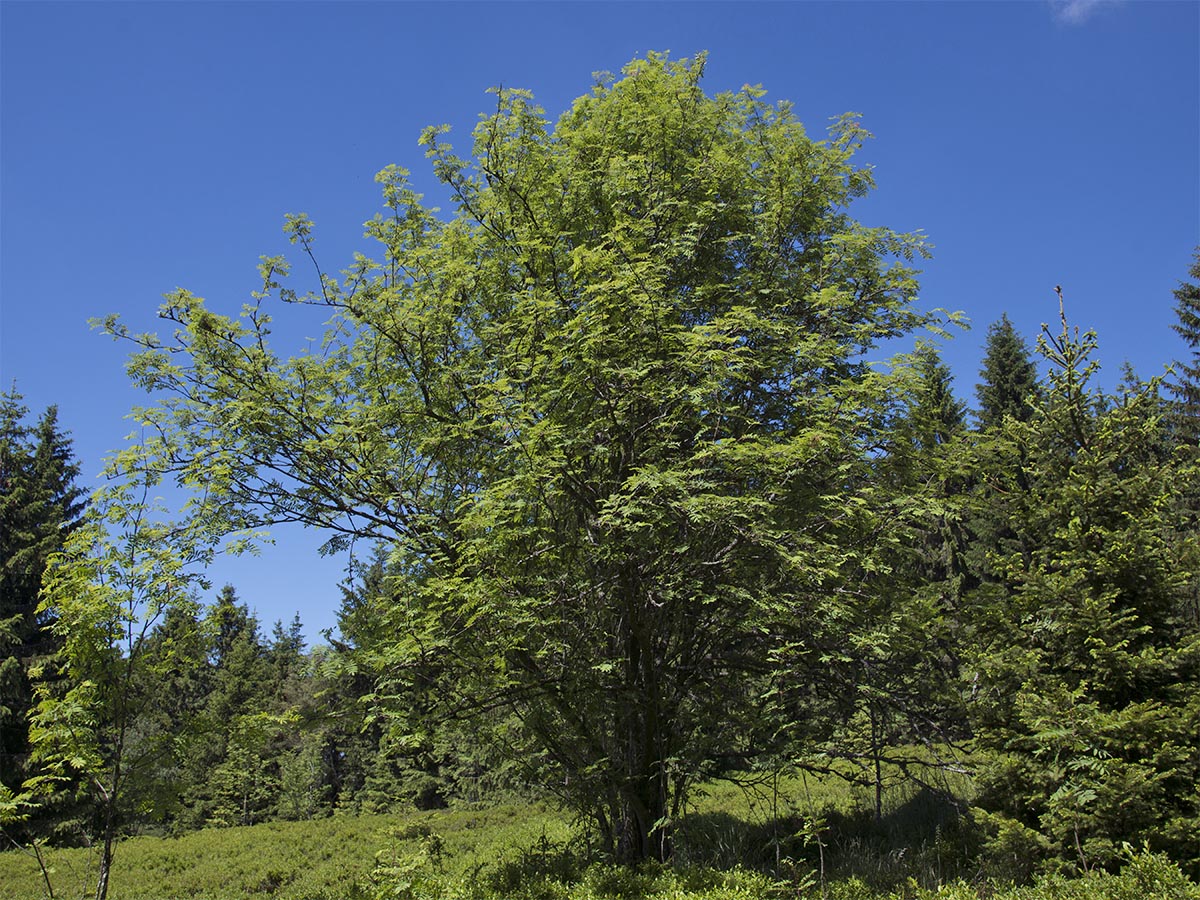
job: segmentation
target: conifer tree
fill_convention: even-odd
[[[959,468],[959,455],[956,443],[966,432],[966,406],[953,393],[951,372],[932,345],[921,345],[915,354],[914,367],[917,383],[904,426],[915,462],[910,473],[909,495],[919,502],[921,524],[911,546],[916,553],[914,574],[921,589],[929,590],[940,596],[943,609],[954,608],[963,572],[962,552],[967,539],[962,525],[960,505],[966,484]]]
[[[952,388],[953,376],[933,345],[923,344],[916,351],[916,371],[920,380],[918,392],[911,416],[916,440],[920,447],[927,450],[944,445],[962,432],[965,426],[965,404],[955,397]]]
[[[1007,315],[1003,313],[1002,318],[990,326],[987,335],[985,356],[980,374],[982,380],[977,386],[977,395],[980,406],[978,416],[980,428],[985,431],[997,427],[1003,423],[1005,416],[1010,416],[1019,421],[1028,421],[1034,406],[1030,403],[1038,389],[1037,373],[1026,344],[1016,332]]]
[[[989,578],[970,597],[976,642],[966,669],[977,739],[989,754],[978,783],[978,802],[992,828],[992,853],[1033,864],[1039,857],[1081,870],[1117,864],[1122,842],[1147,843],[1195,869],[1200,860],[1194,838],[1200,823],[1200,758],[1194,750],[1200,716],[1200,629],[1177,613],[1199,563],[1196,534],[1179,535],[1171,511],[1198,475],[1192,462],[1165,453],[1156,384],[1132,384],[1111,398],[1090,387],[1096,338],[1069,333],[1064,316],[1061,334],[1046,333],[1040,349],[1053,366],[1048,388],[1028,422],[1012,418],[983,446],[976,502],[988,506],[1014,537],[1011,543],[993,544],[988,555]]]
[[[25,718],[29,703],[28,683],[25,676],[21,650],[29,636],[28,597],[31,586],[28,574],[22,570],[22,559],[32,539],[32,522],[38,497],[32,482],[27,428],[22,422],[28,410],[21,404],[19,395],[13,391],[0,395],[0,785],[14,790],[20,782],[20,761],[25,751]]]
[[[28,671],[35,661],[50,656],[56,647],[49,614],[38,613],[39,591],[48,560],[81,519],[83,490],[74,485],[79,469],[74,459],[69,436],[59,428],[56,406],[48,407],[32,428],[23,423],[28,412],[15,388],[0,396],[0,785],[15,791],[22,779],[24,760],[28,752],[28,719],[34,700]]]
[[[293,683],[302,678],[305,664],[303,626],[297,612],[286,629],[282,620],[276,620],[265,653],[271,679],[271,690],[277,702],[286,704],[300,698],[295,697],[297,685]]]
[[[1190,282],[1182,282],[1174,292],[1176,303],[1175,309],[1178,321],[1171,326],[1183,339],[1189,348],[1190,356],[1185,360],[1176,362],[1174,380],[1166,386],[1175,399],[1171,417],[1174,434],[1178,440],[1194,446],[1200,443],[1200,248],[1198,248],[1189,272]]]
[[[227,584],[221,589],[204,622],[211,639],[212,687],[206,701],[206,716],[213,735],[201,770],[207,777],[199,793],[196,819],[225,825],[250,824],[267,818],[273,797],[274,775],[263,764],[263,757],[279,723],[273,718],[274,684],[257,617],[239,599],[234,586]]]
[[[960,511],[963,482],[958,470],[959,442],[965,432],[965,408],[952,391],[952,376],[933,344],[921,343],[907,361],[885,452],[872,475],[872,488],[892,509],[885,548],[862,579],[854,653],[842,654],[842,665],[828,660],[829,671],[840,677],[851,700],[843,703],[844,725],[835,732],[826,753],[858,763],[861,779],[873,788],[876,819],[882,818],[886,763],[891,771],[904,771],[922,781],[918,768],[942,764],[937,752],[914,765],[910,748],[918,744],[946,746],[962,730],[957,698],[957,663],[953,641],[961,582],[963,534]]]

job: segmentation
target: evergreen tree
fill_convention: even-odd
[[[59,427],[57,407],[52,405],[43,413],[33,432],[35,448],[34,459],[34,475],[43,492],[44,502],[47,507],[46,523],[43,530],[50,545],[57,549],[68,534],[80,524],[86,505],[85,501],[86,491],[74,484],[80,473],[79,465],[75,460],[70,436]]]
[[[337,636],[328,634],[335,656],[326,670],[329,681],[325,689],[335,712],[328,733],[332,765],[330,769],[332,799],[337,808],[380,812],[402,801],[402,755],[386,740],[387,726],[372,700],[377,697],[377,681],[383,674],[379,660],[387,639],[387,621],[392,595],[388,588],[387,547],[377,543],[367,560],[353,559],[347,578],[339,585],[341,599],[337,619]]]
[[[918,379],[918,387],[910,418],[912,432],[916,445],[921,449],[928,451],[947,444],[962,433],[965,427],[965,404],[955,397],[952,389],[953,377],[949,369],[942,361],[940,355],[932,345],[922,343],[915,352],[915,369]]]
[[[26,718],[31,698],[22,653],[31,633],[30,594],[36,596],[36,589],[27,570],[30,544],[34,542],[34,523],[37,517],[38,495],[32,480],[27,427],[22,422],[28,410],[20,403],[20,395],[10,391],[0,396],[0,786],[16,790],[21,780],[21,761],[26,750]]]
[[[272,773],[265,771],[262,757],[273,734],[274,693],[271,672],[257,619],[239,599],[233,586],[226,584],[209,610],[203,625],[209,634],[212,688],[206,699],[205,713],[212,736],[200,770],[206,778],[199,790],[192,819],[198,824],[209,820],[218,824],[250,824],[267,819],[274,796]]]
[[[28,411],[15,389],[0,395],[0,633],[0,787],[16,790],[22,780],[24,761],[28,753],[28,721],[34,702],[29,670],[39,660],[51,656],[56,648],[50,613],[38,613],[40,584],[50,555],[60,549],[67,535],[78,525],[82,514],[84,491],[74,484],[79,472],[68,435],[59,428],[56,406],[48,407],[32,429],[23,423]]]
[[[932,594],[943,615],[956,613],[964,574],[963,554],[970,538],[963,522],[962,506],[968,483],[963,469],[961,440],[966,436],[966,407],[952,392],[953,377],[933,346],[919,346],[914,361],[915,388],[901,430],[912,458],[906,483],[898,486],[908,505],[913,531],[905,547],[911,567],[912,591]]]
[[[227,668],[234,660],[236,646],[248,640],[257,646],[259,642],[257,620],[245,605],[239,602],[236,590],[233,585],[227,584],[222,587],[214,604],[208,608],[204,624],[210,640],[210,661],[217,670]]]
[[[985,447],[976,502],[989,506],[1016,539],[990,549],[988,578],[970,596],[975,638],[966,672],[978,742],[989,753],[978,782],[978,804],[989,814],[992,854],[1031,865],[1040,857],[1082,869],[1117,864],[1122,841],[1165,850],[1195,870],[1200,861],[1194,838],[1200,828],[1200,760],[1194,737],[1200,730],[1200,627],[1180,616],[1181,600],[1195,576],[1198,560],[1197,534],[1179,535],[1172,514],[1179,497],[1198,477],[1193,463],[1166,452],[1155,385],[1131,385],[1114,398],[1090,389],[1094,335],[1071,336],[1064,321],[1062,333],[1039,342],[1053,369],[1047,392],[1027,422],[1010,416]]]
[[[980,407],[977,416],[979,430],[984,437],[976,441],[973,450],[975,475],[986,476],[990,466],[1007,466],[1011,460],[993,457],[996,445],[992,439],[1001,432],[1007,417],[1018,423],[1029,422],[1042,395],[1035,365],[1024,340],[1017,334],[1006,314],[988,328],[985,355],[976,392]],[[993,504],[983,500],[968,505],[964,512],[964,531],[969,537],[964,546],[964,585],[974,588],[994,577],[987,561],[990,554],[1029,551],[1024,538],[1011,528],[1006,518]],[[990,497],[983,478],[972,478],[970,492]],[[1019,464],[1014,470],[1020,483],[1026,488],[1024,470]]]
[[[1200,248],[1197,248],[1189,274],[1192,282],[1182,282],[1174,292],[1176,303],[1175,309],[1178,320],[1172,327],[1184,340],[1190,351],[1190,358],[1175,364],[1175,380],[1166,387],[1175,399],[1172,410],[1172,426],[1176,439],[1194,446],[1200,443]]]
[[[979,425],[983,431],[1000,426],[1008,415],[1021,422],[1029,420],[1033,410],[1032,401],[1038,390],[1037,372],[1026,344],[1016,332],[1006,313],[989,327],[983,364],[980,373],[982,379],[976,388],[980,406],[978,415]]]
[[[957,661],[954,644],[961,581],[963,534],[959,509],[964,482],[959,472],[959,443],[965,433],[965,407],[952,393],[952,376],[933,345],[921,343],[908,360],[888,434],[887,451],[879,459],[870,485],[880,504],[892,512],[883,524],[888,532],[862,577],[851,652],[840,654],[841,664],[827,659],[826,668],[841,677],[848,701],[843,703],[844,724],[833,736],[825,753],[856,762],[874,793],[875,816],[881,818],[886,762],[899,761],[900,765],[886,768],[917,777],[911,749],[915,744],[939,748],[921,763],[940,766],[942,752],[961,731],[962,716],[957,699]]]
[[[264,655],[269,681],[265,688],[272,710],[277,711],[312,705],[307,695],[309,676],[302,622],[297,612],[287,628],[280,619],[274,623],[270,637],[264,649]]]
[[[151,740],[157,735],[169,735],[170,739],[145,780],[138,808],[142,823],[178,832],[197,825],[193,802],[206,774],[204,767],[213,737],[213,723],[203,715],[213,684],[208,642],[201,624],[199,604],[191,598],[181,598],[168,605],[161,621],[150,636],[145,650],[146,670],[152,673],[152,680],[142,679],[140,686],[145,703],[145,713],[138,724],[146,739]]]

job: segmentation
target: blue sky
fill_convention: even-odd
[[[1172,331],[1173,297],[1200,239],[1200,2],[1109,2],[585,3],[71,3],[0,2],[0,385],[15,383],[34,412],[56,402],[90,482],[132,427],[124,417],[139,397],[122,373],[126,348],[88,330],[87,319],[117,311],[136,329],[154,329],[162,293],[185,286],[222,312],[236,312],[254,288],[258,255],[289,252],[281,227],[285,212],[306,212],[316,223],[321,264],[335,272],[362,248],[361,225],[380,205],[373,174],[391,162],[410,169],[429,202],[447,205],[416,142],[426,124],[449,123],[461,148],[496,84],[529,88],[553,118],[589,88],[594,70],[614,70],[650,50],[710,54],[705,85],[712,93],[760,82],[772,99],[790,99],[811,133],[821,133],[831,118],[853,109],[875,135],[860,157],[874,166],[879,189],[856,209],[867,223],[926,232],[936,249],[922,279],[924,306],[962,310],[975,326],[943,347],[961,396],[972,402],[986,326],[1006,311],[1031,345],[1040,325],[1058,315],[1053,286],[1062,283],[1074,323],[1098,330],[1105,382],[1115,383],[1123,360],[1147,377],[1187,351]],[[299,611],[311,640],[333,624],[343,561],[315,559],[316,536],[288,530],[261,557],[220,563],[212,577],[233,583],[266,624]],[[321,322],[301,319],[278,328],[279,348],[299,351]]]

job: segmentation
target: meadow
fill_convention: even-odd
[[[708,786],[679,825],[674,865],[625,869],[604,864],[586,830],[553,805],[540,802],[381,815],[343,815],[314,820],[205,830],[174,837],[142,835],[120,843],[109,896],[117,900],[233,900],[237,898],[277,898],[281,900],[503,900],[750,900],[754,898],[856,900],[1200,900],[1200,890],[1163,858],[1134,852],[1119,877],[1096,872],[1084,877],[1049,876],[1017,886],[971,862],[974,836],[949,803],[923,791],[898,786],[887,792],[884,817],[876,822],[865,791],[838,781],[809,778],[766,782],[753,787],[722,782]],[[94,885],[94,856],[86,848],[42,850],[56,898],[88,896]],[[29,900],[49,896],[36,860],[25,852],[0,852],[0,900]]]

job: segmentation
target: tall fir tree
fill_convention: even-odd
[[[1032,402],[1038,390],[1037,372],[1026,343],[1017,333],[1007,315],[1003,314],[1001,319],[991,325],[987,335],[985,355],[980,373],[981,380],[977,387],[979,406],[978,419],[981,430],[988,430],[1000,426],[1008,415],[1019,421],[1028,421],[1034,409]]]
[[[32,536],[30,524],[36,504],[36,495],[30,474],[29,432],[23,420],[28,410],[20,403],[20,395],[12,391],[0,395],[0,786],[15,789],[21,779],[20,761],[25,751],[25,721],[29,696],[21,652],[30,624],[25,613],[30,586],[28,577],[22,568]]]
[[[221,825],[250,825],[273,817],[279,793],[279,738],[282,730],[296,727],[295,717],[281,705],[281,684],[272,665],[269,643],[263,638],[257,617],[240,601],[232,585],[224,585],[205,622],[212,640],[213,688],[207,699],[207,715],[213,736],[204,768],[208,776],[199,793],[195,818],[200,822]],[[291,638],[281,625],[279,630],[285,643]]]
[[[1167,389],[1174,399],[1171,410],[1172,433],[1176,440],[1194,446],[1200,444],[1200,248],[1197,248],[1189,272],[1190,282],[1181,282],[1175,292],[1177,322],[1171,326],[1183,339],[1190,351],[1188,359],[1175,362],[1175,379],[1167,385]]]
[[[852,713],[826,753],[856,761],[874,792],[874,810],[877,821],[883,816],[883,794],[888,778],[926,780],[917,771],[921,765],[941,766],[963,728],[957,695],[957,660],[953,645],[962,569],[962,547],[965,541],[960,512],[963,481],[958,470],[959,446],[966,430],[964,404],[954,396],[951,373],[932,344],[920,343],[908,361],[889,433],[888,452],[880,457],[872,486],[891,513],[887,525],[888,535],[864,575],[855,631],[862,635],[854,653],[844,655],[850,666],[829,665],[831,671],[843,671],[847,689],[855,696]],[[918,765],[912,765],[911,747],[922,744],[936,750]]]
[[[28,411],[15,387],[0,396],[0,786],[15,790],[23,777],[24,761],[28,753],[28,718],[34,702],[29,672],[34,663],[51,655],[56,647],[48,614],[38,613],[39,593],[47,561],[82,518],[84,491],[74,484],[79,472],[68,434],[59,427],[56,406],[48,407],[32,428],[24,423]]]
[[[1197,477],[1196,465],[1165,450],[1156,384],[1131,383],[1113,397],[1091,388],[1095,336],[1069,333],[1064,316],[1061,334],[1046,333],[1039,347],[1052,366],[1048,388],[1028,422],[1010,418],[980,443],[978,502],[1010,537],[989,544],[988,577],[968,597],[974,636],[965,668],[976,739],[986,753],[977,784],[977,803],[990,830],[989,856],[1011,868],[1043,863],[1085,870],[1118,865],[1123,841],[1167,852],[1196,872],[1200,758],[1194,745],[1200,717],[1200,630],[1178,613],[1200,559],[1195,534],[1179,535],[1172,510]]]
[[[956,398],[952,390],[953,378],[949,368],[945,365],[935,347],[928,344],[920,344],[914,355],[914,369],[919,380],[914,401],[911,405],[910,421],[914,441],[918,448],[928,451],[948,443],[964,431],[966,407],[964,403]]]

